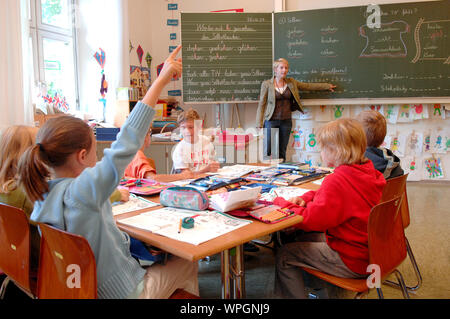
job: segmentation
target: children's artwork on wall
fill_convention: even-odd
[[[134,49],[134,45],[133,47],[131,40],[129,40],[129,53],[132,53],[130,52]]]
[[[137,66],[130,66],[130,86],[139,90],[139,98],[143,98],[144,96],[151,84],[150,75],[150,69],[148,68]]]
[[[299,127],[297,127],[293,129],[292,133],[293,137],[292,148],[298,150],[304,150],[304,131]]]
[[[427,153],[431,152],[432,148],[431,147],[431,133],[432,132],[428,131],[424,133],[423,151],[425,153]]]
[[[400,106],[398,105],[388,105],[386,108],[385,112],[385,116],[388,123],[392,124],[396,124],[399,113]]]
[[[394,154],[400,157],[404,157],[405,156],[406,146],[407,135],[403,134],[398,134],[397,136],[393,136],[391,143],[391,147],[390,148]]]
[[[346,105],[336,105],[334,106],[333,107],[333,119],[335,120],[341,118],[349,117],[350,115],[350,107]]]
[[[407,180],[408,181],[418,181],[422,180],[422,161],[418,158],[414,156],[407,156],[401,160],[401,166],[404,171],[405,174],[409,173]]]
[[[444,178],[442,163],[440,157],[430,157],[432,158],[427,158],[424,160],[425,174],[427,175],[425,175],[427,179],[440,179]]]
[[[446,141],[447,141],[445,132],[443,129],[439,128],[431,132],[431,144],[432,152],[442,154],[446,153]]]
[[[444,119],[446,118],[446,114],[444,105],[440,104],[434,104],[432,105],[431,118],[438,119]]]
[[[331,121],[333,117],[332,116],[331,111],[332,113],[332,107],[330,106],[325,105],[321,105],[317,107],[315,107],[315,119],[316,121],[325,122]]]
[[[142,65],[142,60],[144,52],[144,51],[141,46],[142,45],[139,45],[136,51],[136,53],[137,53],[140,65],[141,67]]]
[[[411,111],[413,119],[416,120],[420,120],[427,119],[429,118],[428,105],[429,104],[413,104],[411,107]]]
[[[100,48],[100,52],[95,52],[94,57],[100,66],[101,68],[101,81],[100,92],[101,98],[98,100],[102,103],[103,107],[103,117],[102,121],[105,122],[106,120],[106,105],[107,101],[106,98],[106,94],[108,90],[108,82],[106,81],[106,77],[104,72],[104,68],[106,60],[106,54],[104,50]]]
[[[413,121],[412,117],[410,113],[411,109],[409,104],[404,104],[400,106],[399,114],[398,115],[397,122],[402,123],[408,122],[412,122]]]
[[[308,152],[320,152],[317,141],[317,137],[315,133],[314,129],[305,129],[305,150]]]
[[[408,139],[407,148],[407,153],[413,155],[419,156],[422,154],[423,150],[423,133],[419,133],[414,131],[409,135]]]
[[[383,115],[384,115],[384,110],[383,105],[369,105],[364,109],[373,110],[374,110],[378,112]]]
[[[149,53],[148,51],[145,58],[148,66],[148,69],[151,70],[151,67],[152,57]]]

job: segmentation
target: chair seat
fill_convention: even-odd
[[[333,284],[344,289],[360,293],[368,290],[366,279],[353,279],[337,277],[332,275],[327,274],[317,270],[305,267],[300,267],[305,271],[317,277]]]
[[[182,289],[178,289],[168,298],[171,299],[201,299],[199,296],[192,294]]]

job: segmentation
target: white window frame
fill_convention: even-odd
[[[62,41],[72,41],[73,45],[74,57],[75,94],[76,104],[73,110],[79,110],[79,87],[78,83],[79,79],[78,72],[78,50],[75,22],[76,17],[72,14],[71,21],[71,29],[66,29],[49,25],[42,22],[41,7],[41,0],[29,0],[30,28],[30,35],[33,45],[33,55],[34,77],[37,85],[45,82],[44,58],[43,45],[43,38],[45,38]],[[75,12],[74,8],[76,8],[78,0],[69,0],[69,11],[73,13]]]

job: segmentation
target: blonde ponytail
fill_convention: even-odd
[[[21,157],[18,164],[18,179],[19,183],[23,188],[29,198],[33,202],[37,200],[43,200],[43,194],[47,193],[49,188],[47,180],[50,178],[50,172],[46,166],[42,161],[41,156],[42,150],[40,145],[36,144],[25,151],[25,152]]]

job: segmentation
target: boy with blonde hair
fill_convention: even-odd
[[[200,130],[202,126],[202,122],[200,117],[194,109],[190,108],[190,109],[180,114],[177,121],[179,125],[181,134],[183,139],[177,144],[172,153],[173,167],[176,173],[180,173],[188,171],[198,174],[209,172],[216,172],[220,167],[219,163],[215,160],[216,156],[214,146],[209,138],[200,134]]]
[[[365,110],[359,114],[356,118],[362,125],[367,139],[367,148],[365,154],[365,156],[373,162],[375,168],[382,173],[385,178],[387,179],[403,175],[404,171],[400,166],[400,159],[389,149],[381,147],[386,135],[387,128],[386,119],[378,112],[374,110]]]
[[[370,212],[373,206],[379,203],[386,182],[383,176],[364,155],[366,147],[366,140],[362,126],[359,122],[353,119],[341,119],[328,123],[318,130],[318,142],[322,150],[321,155],[325,165],[331,167],[335,167],[334,172],[325,178],[319,190],[308,192],[301,196],[287,201],[279,197],[274,200],[274,204],[288,208],[303,216],[303,221],[295,227],[311,233],[306,233],[295,242],[286,244],[277,252],[276,261],[275,296],[282,298],[306,298],[301,266],[313,268],[332,275],[345,278],[362,278],[367,276],[366,270],[369,263],[367,226]]]

